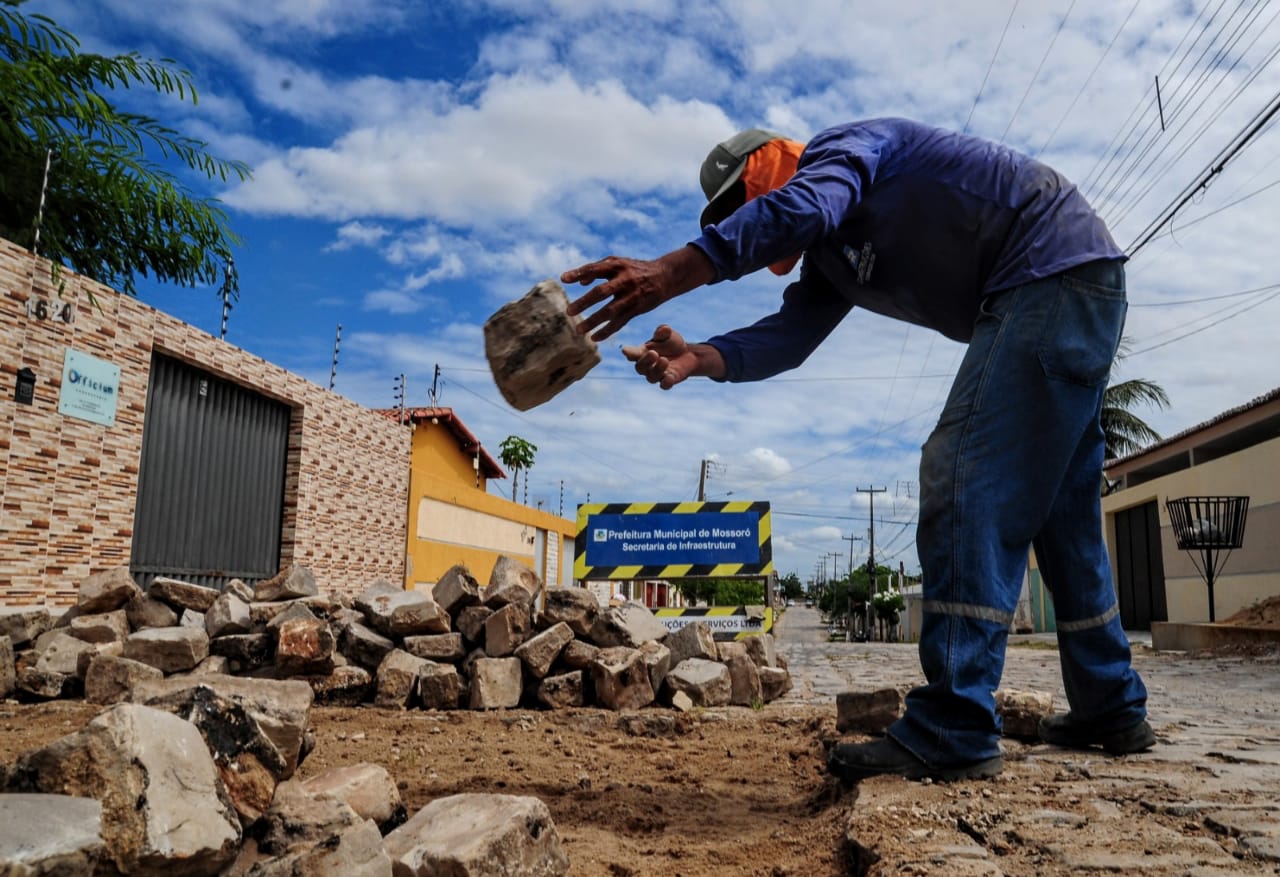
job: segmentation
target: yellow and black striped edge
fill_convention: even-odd
[[[624,580],[704,577],[726,578],[766,576],[773,572],[770,506],[768,502],[734,502],[632,503],[585,504],[578,507],[575,547],[574,577],[579,580]],[[590,567],[586,566],[586,531],[590,515],[659,514],[692,514],[713,512],[757,512],[758,518],[759,562],[753,563],[638,565],[603,566]]]
[[[772,607],[765,608],[763,614],[749,621],[734,626],[744,628],[740,630],[729,630],[717,629],[716,619],[748,615],[747,610],[745,606],[727,607],[659,608],[652,611],[659,620],[675,617],[686,619],[691,623],[696,620],[706,620],[711,627],[714,638],[719,641],[741,640],[750,637],[770,632],[774,622],[774,611]]]

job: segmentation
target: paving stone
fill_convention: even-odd
[[[496,384],[506,401],[519,410],[528,410],[551,399],[586,374],[602,360],[595,342],[577,332],[576,325],[581,320],[566,313],[569,300],[563,288],[552,279],[537,284],[522,298],[504,305],[487,320],[484,326],[485,352]]]
[[[101,837],[102,805],[93,798],[54,794],[0,794],[0,873],[17,877],[44,875],[71,877],[78,874],[92,874],[106,850]]]
[[[1255,836],[1240,838],[1240,848],[1255,858],[1268,862],[1280,862],[1280,838],[1273,836]]]

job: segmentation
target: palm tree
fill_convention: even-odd
[[[1165,390],[1154,382],[1144,379],[1132,379],[1110,384],[1104,393],[1101,421],[1105,437],[1107,459],[1115,459],[1135,452],[1161,439],[1161,435],[1132,411],[1139,403],[1163,409],[1171,405]],[[1127,355],[1130,345],[1129,339],[1123,337],[1112,370],[1113,376],[1119,364]]]
[[[501,462],[513,471],[513,486],[512,501],[516,501],[520,473],[523,469],[526,473],[525,484],[525,494],[527,502],[527,471],[532,467],[537,449],[536,445],[517,436],[512,435],[503,440],[499,446]]]

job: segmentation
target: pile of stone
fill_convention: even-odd
[[[314,693],[303,681],[183,674],[136,681],[126,702],[108,707],[81,729],[0,768],[0,875],[223,875],[227,877],[395,877],[444,874],[472,877],[488,874],[564,875],[569,863],[545,803],[528,796],[465,794],[436,799],[408,819],[394,780],[383,767],[367,763],[341,767],[300,781],[293,774],[315,744],[308,723]]]
[[[594,706],[626,711],[656,704],[680,708],[763,705],[791,687],[789,673],[769,634],[718,643],[707,626],[697,621],[672,634],[644,605],[633,602],[603,608],[589,589],[557,588],[546,591],[545,605],[534,609],[543,584],[531,568],[502,556],[485,587],[461,564],[450,569],[428,594],[377,581],[353,598],[322,594],[308,569],[296,566],[252,587],[235,580],[221,591],[161,576],[143,593],[125,567],[93,575],[81,582],[76,605],[56,619],[43,607],[0,607],[0,696],[37,700],[80,697],[104,705],[126,701],[143,682],[214,674],[306,682],[320,704],[433,709],[561,708]]]
[[[539,611],[533,607],[542,584],[527,566],[502,557],[485,588],[462,566],[455,566],[428,595],[377,582],[352,599],[321,594],[310,571],[298,566],[253,587],[234,581],[223,591],[159,577],[144,594],[124,568],[93,575],[81,584],[77,605],[56,619],[44,608],[0,607],[0,696],[34,700],[80,697],[107,707],[84,728],[0,767],[0,874],[247,875],[251,877],[523,874],[550,877],[567,873],[568,860],[545,803],[533,797],[468,793],[437,799],[410,817],[387,770],[371,763],[344,767],[300,781],[294,773],[316,743],[308,718],[315,703],[430,709],[601,706],[625,711],[660,703],[682,708],[736,704],[757,706],[789,690],[790,676],[769,635],[719,644],[700,622],[671,633],[640,603],[605,608],[584,588],[551,589]]]

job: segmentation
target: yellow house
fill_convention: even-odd
[[[406,547],[405,588],[429,590],[450,567],[462,562],[482,584],[487,582],[498,557],[504,555],[530,566],[541,578],[547,588],[571,584],[576,522],[487,493],[488,480],[506,478],[506,473],[450,407],[406,408],[402,418],[413,429]],[[382,411],[385,416],[396,420],[403,415],[399,409]]]

